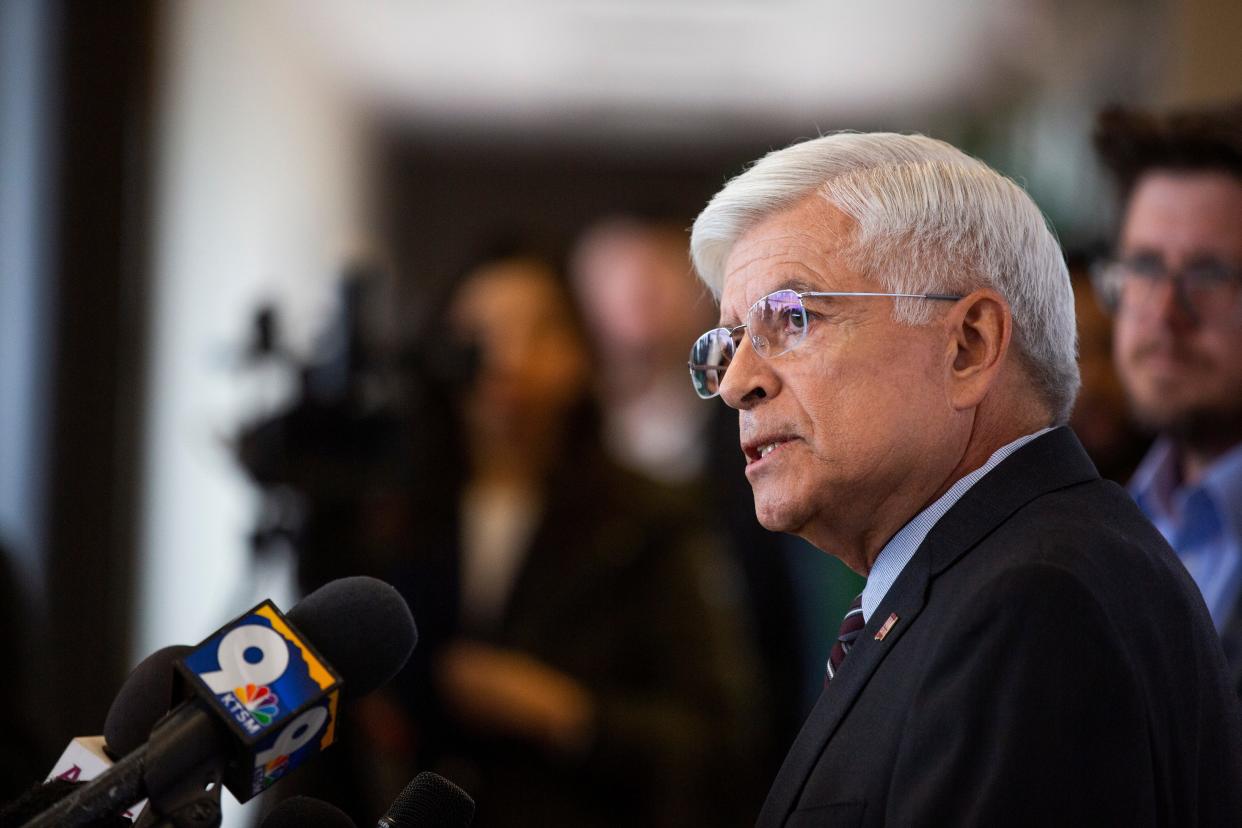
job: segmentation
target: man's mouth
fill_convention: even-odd
[[[788,436],[778,436],[776,437],[766,437],[743,444],[742,448],[747,460],[748,465],[759,461],[770,455],[781,446],[795,438]]]
[[[1197,366],[1204,361],[1198,353],[1177,343],[1159,342],[1147,342],[1134,349],[1131,354],[1132,361],[1169,365]]]

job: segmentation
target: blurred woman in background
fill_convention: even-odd
[[[415,770],[434,769],[463,785],[478,801],[476,825],[598,826],[750,823],[758,803],[738,803],[752,741],[743,708],[753,678],[753,654],[708,586],[704,540],[698,526],[657,489],[606,460],[589,392],[594,367],[566,285],[553,265],[533,255],[510,253],[473,267],[456,286],[445,310],[443,335],[477,353],[474,377],[449,396],[462,441],[459,451],[444,451],[445,469],[419,469],[445,480],[445,508],[416,515],[418,548],[391,576],[407,597],[420,626],[421,643],[386,704],[374,702],[367,717],[378,741],[411,753]]]

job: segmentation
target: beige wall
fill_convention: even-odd
[[[1242,97],[1242,3],[1238,0],[1175,0],[1169,5],[1173,26],[1174,47],[1170,56],[1169,69],[1161,101],[1171,106],[1195,105]]]

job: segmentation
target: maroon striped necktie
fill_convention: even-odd
[[[837,639],[831,650],[827,664],[824,684],[825,688],[835,675],[865,625],[862,608],[862,597],[860,593],[854,600],[843,619]]]

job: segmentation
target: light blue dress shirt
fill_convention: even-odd
[[[868,620],[935,524],[974,484],[1019,448],[1051,430],[1049,427],[1017,439],[995,451],[983,465],[959,479],[940,497],[899,530],[882,549],[872,566],[862,594],[863,618]]]
[[[1199,587],[1217,630],[1222,631],[1237,606],[1242,587],[1242,445],[1237,446],[1213,463],[1195,485],[1181,485],[1175,447],[1171,441],[1161,437],[1147,454],[1130,483],[1130,490],[1140,508],[1155,525],[1174,549]]]

